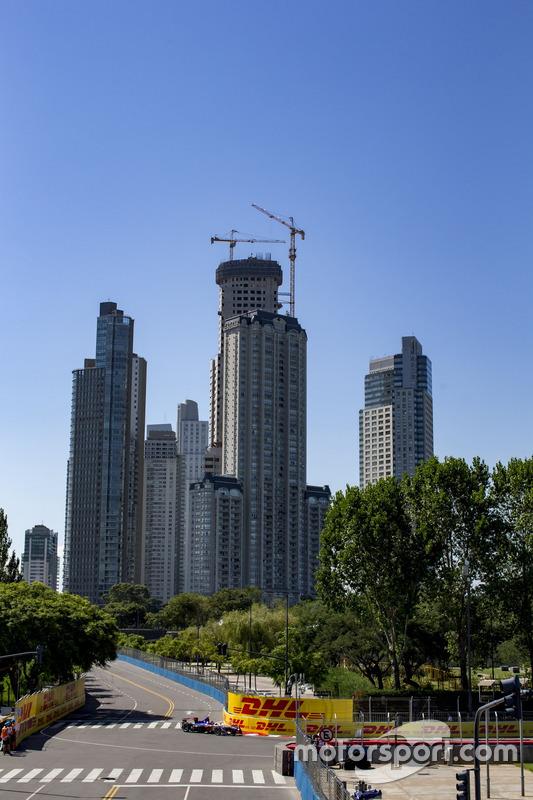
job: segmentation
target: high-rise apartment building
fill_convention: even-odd
[[[191,565],[191,531],[190,508],[190,495],[189,490],[192,483],[201,479],[206,471],[206,451],[208,444],[208,421],[199,420],[198,404],[190,399],[178,404],[177,425],[177,448],[183,463],[181,490],[184,498],[180,523],[180,529],[182,533],[182,556],[180,560],[180,591],[193,591],[190,587],[192,578]]]
[[[365,407],[359,413],[360,484],[361,488],[382,478],[392,476],[400,480],[405,472],[412,476],[417,465],[433,456],[433,418],[431,361],[422,352],[422,346],[414,336],[402,337],[402,352],[396,355],[370,360],[369,372],[365,377]]]
[[[210,437],[211,448],[222,446],[222,414],[221,409],[223,394],[223,373],[222,369],[224,346],[224,327],[226,320],[236,315],[259,309],[274,313],[278,312],[281,305],[278,298],[278,289],[282,282],[282,271],[280,265],[268,255],[264,259],[258,256],[240,260],[231,260],[220,264],[216,271],[216,283],[220,286],[219,305],[219,351],[217,357],[211,363]]]
[[[182,460],[177,454],[176,436],[170,424],[147,425],[147,436],[144,446],[144,493],[143,562],[140,582],[147,587],[150,594],[165,604],[179,591],[179,576],[182,566],[183,552],[180,519],[181,502],[183,497],[181,472]]]
[[[220,289],[219,316],[219,353],[211,364],[210,445],[205,454],[206,475],[190,486],[190,590],[208,594],[225,587],[236,588],[251,585],[260,588],[267,598],[287,597],[292,604],[304,596],[314,594],[319,538],[330,497],[329,487],[306,487],[306,358],[307,336],[297,319],[281,313],[278,290],[282,282],[282,267],[268,256],[221,262],[215,274]]]
[[[222,476],[206,473],[203,479],[192,484],[190,494],[191,570],[188,591],[208,595],[227,587],[235,588],[242,586],[242,551],[244,523],[243,512],[243,487],[233,476]]]
[[[96,358],[85,360],[84,368],[73,371],[70,450],[68,462],[64,568],[64,590],[89,598],[92,603],[100,603],[102,595],[119,582],[139,583],[142,558],[143,439],[144,427],[146,381],[146,361],[133,353],[133,336],[134,320],[126,315],[112,301],[100,304],[100,314],[97,321]]]
[[[267,595],[275,596],[289,591],[292,601],[309,592],[307,560],[302,559],[301,543],[304,530],[302,505],[306,486],[306,355],[307,335],[296,319],[257,309],[228,319],[224,324],[222,474],[235,476],[243,485],[245,532],[243,543],[243,583],[261,588]]]
[[[59,563],[58,550],[58,534],[44,525],[37,525],[25,531],[25,547],[22,556],[22,570],[23,578],[27,583],[40,582],[56,591],[58,590]]]

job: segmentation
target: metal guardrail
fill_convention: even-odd
[[[306,773],[316,795],[323,800],[350,800],[352,796],[337,775],[317,757],[316,761],[311,759],[303,760],[299,762]],[[299,720],[296,723],[296,745],[308,746],[312,745],[311,739],[306,735],[299,725]]]

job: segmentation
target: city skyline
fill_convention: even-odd
[[[358,483],[358,411],[364,404],[363,381],[370,359],[386,356],[400,336],[416,335],[433,362],[435,455],[482,458],[489,464],[532,456],[528,401],[532,391],[529,295],[531,291],[533,175],[531,148],[532,111],[527,102],[532,65],[533,6],[524,0],[452,3],[338,2],[329,16],[319,7],[308,7],[304,21],[296,6],[274,3],[267,10],[236,3],[234,16],[209,0],[199,9],[186,4],[141,0],[127,8],[114,0],[86,5],[51,0],[31,7],[8,1],[0,8],[2,62],[7,76],[3,106],[10,124],[3,129],[0,262],[3,267],[3,392],[0,401],[0,498],[17,555],[22,555],[25,531],[42,522],[64,541],[65,472],[68,455],[71,371],[94,345],[90,321],[101,300],[112,299],[136,320],[136,349],[148,362],[147,424],[175,423],[176,405],[189,397],[198,402],[200,419],[209,419],[209,365],[217,335],[215,266],[227,258],[227,244],[209,241],[231,229],[250,233],[241,238],[285,239],[286,230],[251,207],[252,202],[295,222],[307,235],[297,242],[295,313],[309,336],[307,478],[310,485],[329,484],[333,492]],[[289,289],[288,244],[236,245],[235,259],[270,250],[284,271],[283,292]],[[257,59],[258,43],[269,56]]]

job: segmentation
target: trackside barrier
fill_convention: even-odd
[[[343,784],[331,769],[326,766],[318,757],[316,761],[310,759],[303,761],[298,760],[298,750],[295,751],[294,774],[297,786],[302,796],[302,800],[350,800],[351,796]],[[296,727],[296,745],[309,746],[312,742],[305,734],[297,722]]]
[[[16,738],[17,744],[31,734],[36,732],[52,722],[69,714],[85,704],[85,678],[81,678],[75,681],[26,696],[17,701],[14,711]]]
[[[136,651],[136,657],[132,657],[121,653],[117,655],[117,660],[124,661],[143,668],[154,673],[170,679],[183,685],[212,697],[224,705],[225,703],[225,692],[224,688],[216,685],[216,681],[202,677],[201,679],[195,678],[181,670],[173,660],[162,657]],[[152,659],[146,658],[139,658],[140,655],[152,656]],[[224,684],[224,678],[220,681]],[[161,663],[153,663],[156,661]]]

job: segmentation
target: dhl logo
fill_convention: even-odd
[[[32,701],[23,704],[19,707],[21,711],[18,721],[21,723],[26,720],[31,716],[32,712]]]

